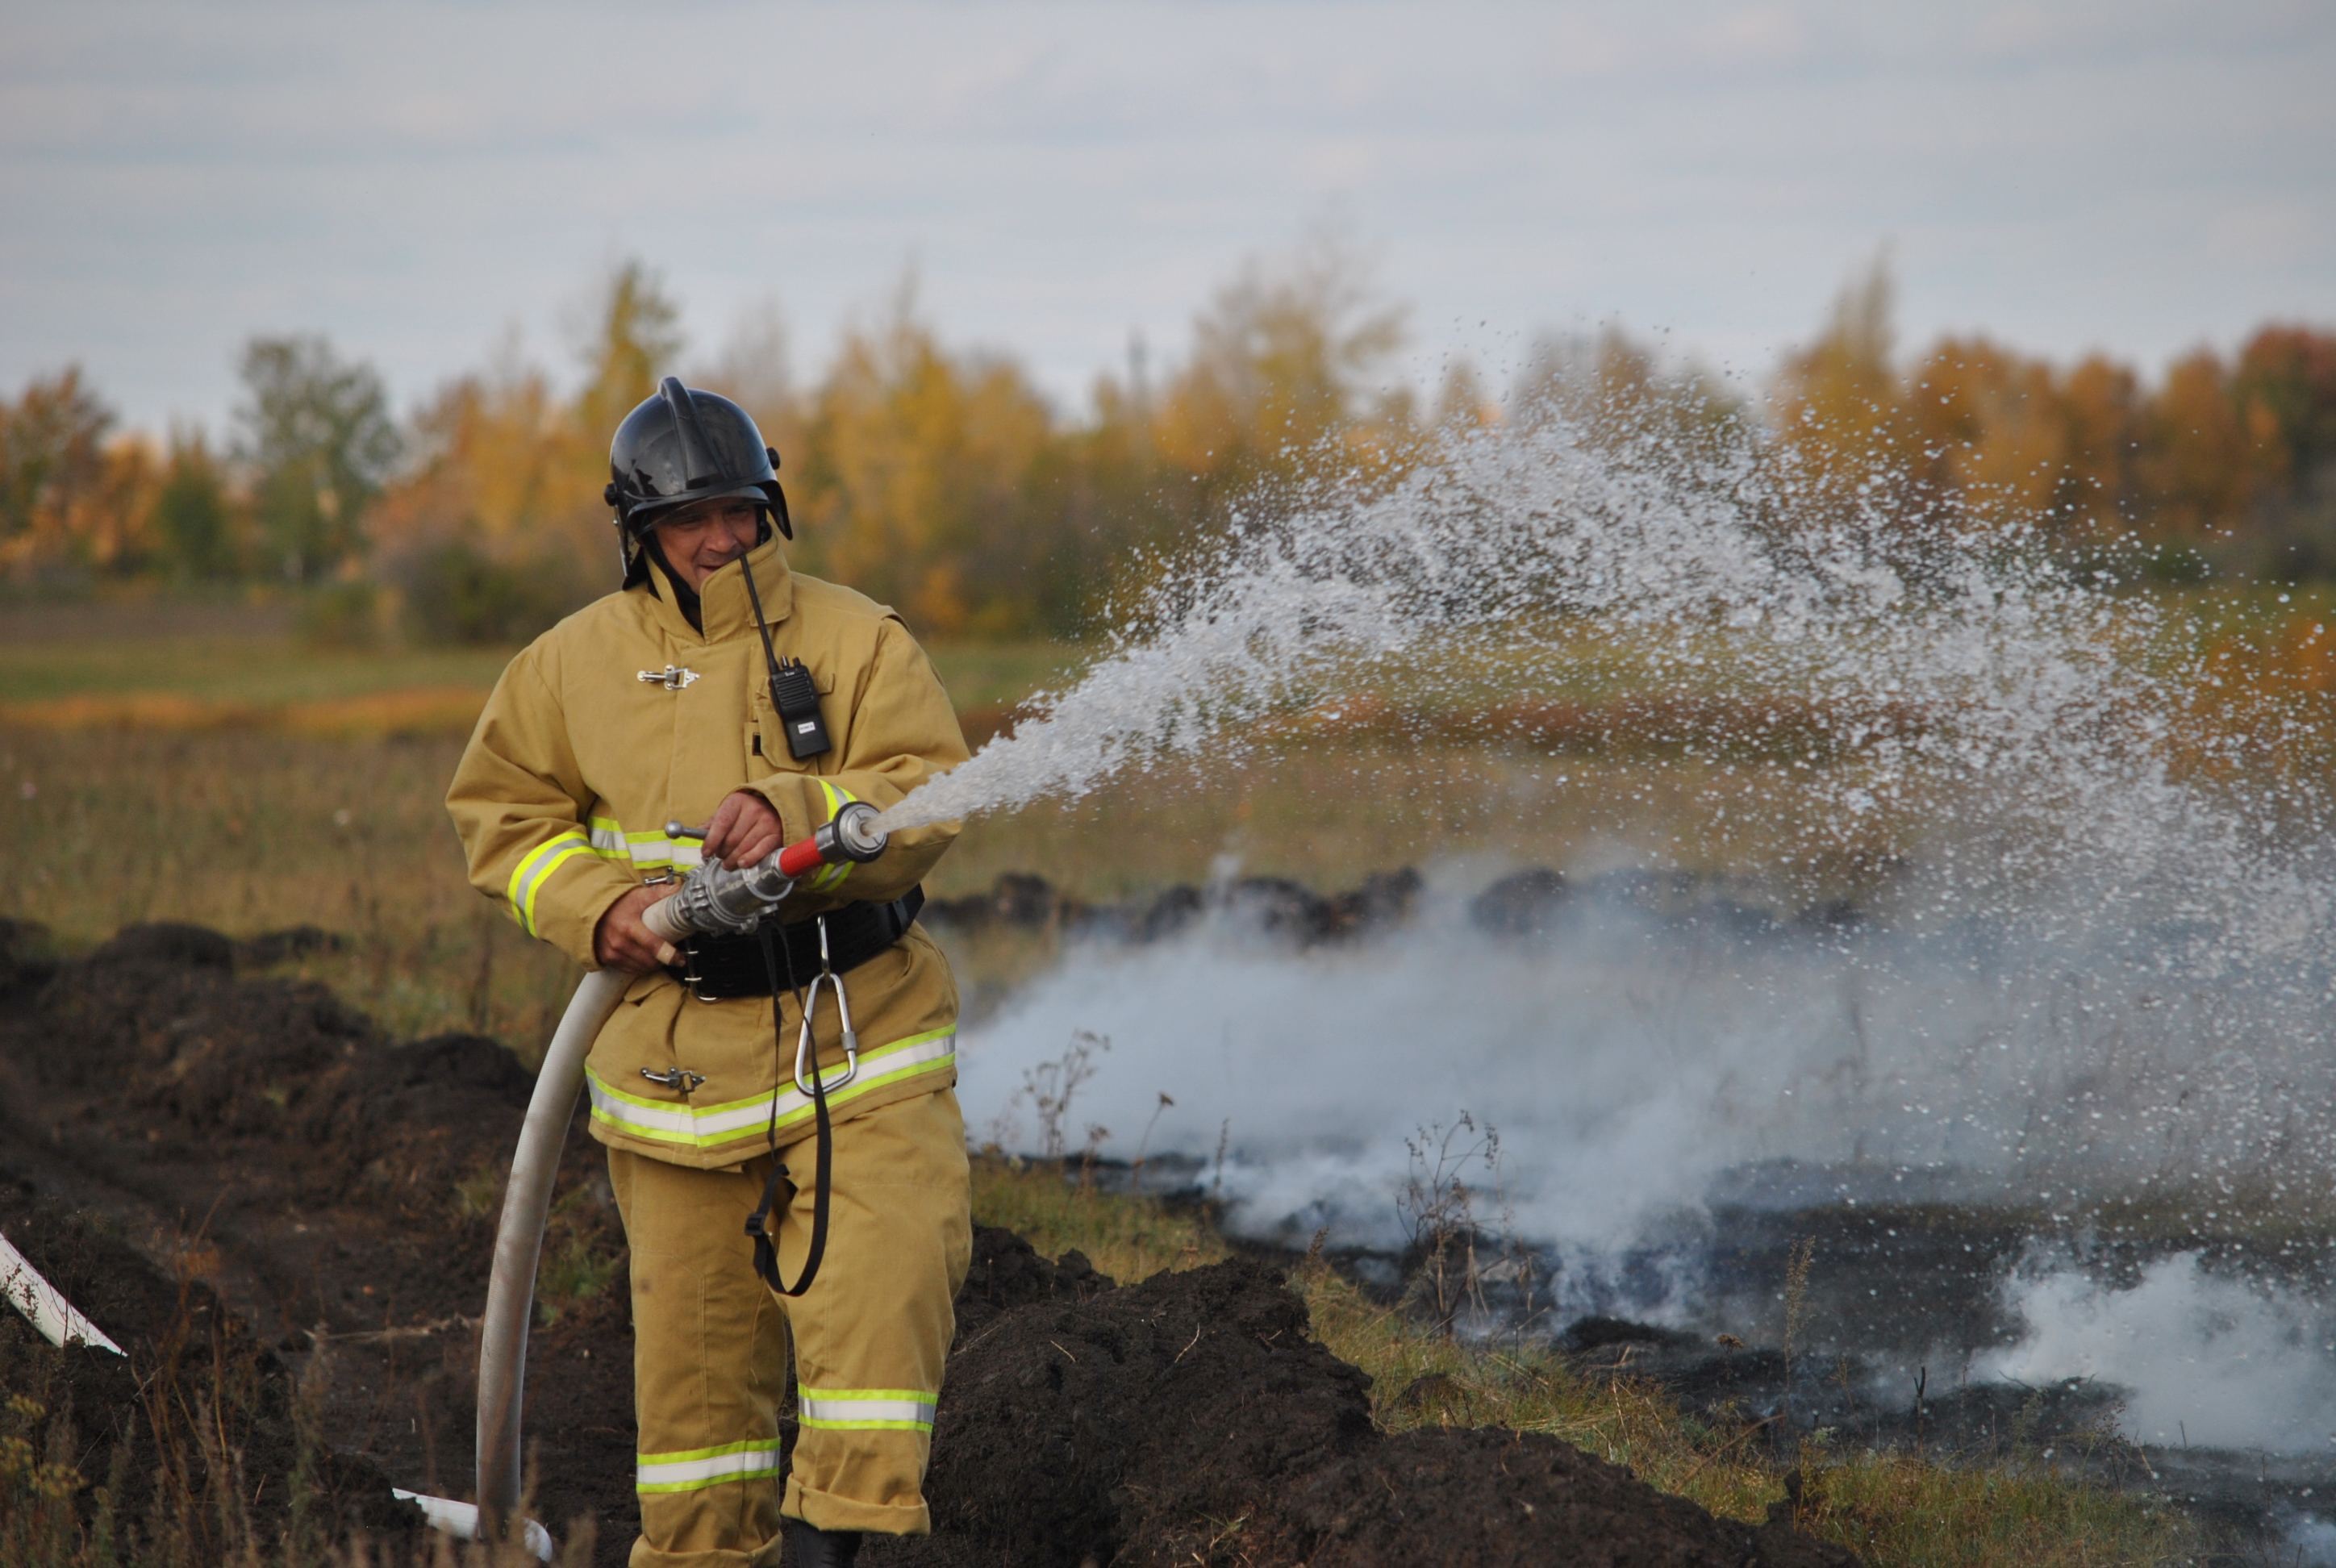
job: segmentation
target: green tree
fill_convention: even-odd
[[[2298,326],[2266,326],[2241,349],[2230,390],[2262,449],[2256,466],[2263,472],[2266,516],[2257,550],[2259,573],[2285,579],[2336,575],[2336,334]]]
[[[2268,326],[2259,330],[2242,349],[2232,382],[2232,394],[2243,407],[2262,410],[2280,440],[2286,482],[2298,493],[2309,493],[2317,486],[2336,486],[2336,335],[2299,326]]]
[[[219,466],[200,432],[173,433],[162,486],[155,498],[152,528],[161,554],[180,576],[206,579],[233,577],[238,564],[232,514]]]
[[[253,469],[255,509],[262,535],[287,578],[296,581],[315,580],[362,550],[364,512],[387,481],[402,451],[401,436],[389,411],[387,390],[370,365],[342,361],[321,335],[252,338],[240,363],[248,401],[236,411],[241,432],[237,454]]]

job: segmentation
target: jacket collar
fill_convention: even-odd
[[[774,628],[792,614],[792,575],[776,532],[741,560],[722,567],[706,579],[700,592],[703,633],[691,627],[678,607],[671,577],[653,557],[647,567],[654,578],[655,618],[676,638],[711,644],[755,634],[754,614],[745,583],[745,571],[753,570],[765,618]]]

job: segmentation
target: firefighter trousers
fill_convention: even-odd
[[[930,1527],[921,1492],[934,1410],[970,1250],[968,1174],[962,1119],[953,1090],[942,1090],[835,1123],[828,1247],[814,1282],[802,1298],[780,1298],[755,1273],[745,1222],[759,1202],[774,1155],[723,1170],[700,1170],[610,1147],[608,1169],[630,1248],[641,1534],[630,1554],[631,1568],[740,1568],[777,1563],[784,1515],[825,1529],[921,1534]],[[781,1273],[791,1283],[800,1277],[813,1226],[813,1138],[781,1151],[795,1185],[782,1178],[776,1208]],[[791,1339],[797,1384],[798,1437],[781,1495],[779,1426]]]

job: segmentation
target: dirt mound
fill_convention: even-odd
[[[1246,877],[1206,890],[1179,883],[1144,901],[1123,904],[1085,904],[1060,891],[1044,878],[1027,873],[1002,873],[988,893],[928,901],[921,918],[936,927],[973,932],[996,928],[1055,929],[1078,938],[1138,944],[1172,938],[1213,910],[1300,948],[1350,940],[1399,924],[1409,916],[1424,884],[1417,871],[1408,867],[1368,875],[1358,888],[1323,897],[1288,878]]]
[[[276,1194],[320,1203],[346,1197],[353,1183],[435,1187],[452,1182],[515,1133],[532,1080],[505,1047],[487,1037],[453,1033],[401,1046],[385,1041],[373,1022],[315,982],[237,979],[238,945],[219,934],[187,925],[130,927],[83,959],[63,965],[36,996],[33,1018],[0,1033],[0,1053],[43,1088],[98,1091],[102,1099],[83,1108],[83,1124],[155,1144],[200,1144],[207,1154],[254,1143],[301,1149],[297,1161],[261,1162]]]
[[[1116,1287],[1114,1281],[1095,1271],[1085,1255],[1074,1249],[1057,1261],[1046,1260],[1026,1239],[1005,1228],[975,1224],[968,1274],[956,1301],[956,1349],[959,1350],[1009,1310],[1034,1303],[1064,1300],[1081,1302]]]
[[[1657,1492],[1629,1473],[1549,1436],[1481,1429],[1413,1433],[1390,1437],[1308,1474],[1271,1498],[1232,1543],[1245,1561],[1303,1563],[1313,1568],[1357,1568],[1389,1563],[1465,1563],[1476,1568],[1537,1568],[1555,1563],[1595,1568],[1852,1568],[1856,1558],[1778,1523],[1756,1528],[1713,1516],[1688,1500]]]
[[[1757,1529],[1714,1517],[1554,1438],[1477,1430],[1384,1437],[1370,1423],[1366,1377],[1309,1338],[1306,1309],[1271,1268],[1240,1260],[1078,1300],[1042,1301],[1012,1310],[965,1341],[953,1359],[936,1431],[930,1495],[937,1534],[929,1543],[883,1543],[868,1554],[872,1563],[1160,1564],[1216,1562],[1346,1563],[1444,1562],[1841,1568],[1855,1560],[1777,1525]]]

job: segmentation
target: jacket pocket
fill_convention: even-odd
[[[756,680],[745,734],[745,747],[748,778],[764,777],[774,773],[818,773],[836,755],[833,749],[808,758],[795,758],[786,742],[784,722],[772,703],[766,674]],[[821,697],[822,714],[832,736],[840,730],[839,716],[830,706],[835,685],[833,671],[813,668],[813,682]]]

